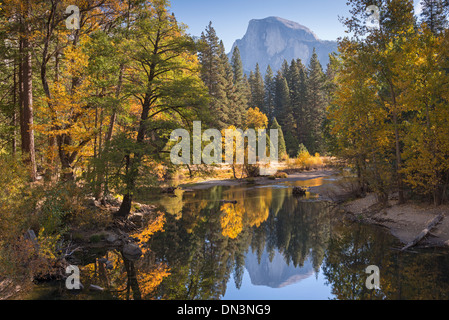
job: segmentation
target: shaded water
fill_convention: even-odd
[[[109,270],[95,260],[81,268],[81,281],[84,285],[95,284],[107,289],[101,293],[93,293],[86,290],[78,294],[68,293],[63,283],[38,286],[28,299],[152,299],[200,300],[214,299],[250,300],[353,299],[449,299],[449,256],[446,251],[433,249],[414,253],[401,253],[395,249],[401,244],[383,229],[351,223],[344,223],[330,205],[313,193],[299,199],[291,194],[293,185],[312,186],[333,182],[330,178],[277,184],[265,186],[212,187],[205,190],[183,191],[179,189],[174,197],[165,196],[157,201],[166,211],[163,229],[152,234],[142,259],[135,263],[124,263],[120,252],[109,251],[105,257],[112,262],[113,268]],[[364,271],[370,264],[380,267],[380,290],[368,290],[365,285],[368,276]],[[234,200],[238,203],[225,203],[221,200]]]

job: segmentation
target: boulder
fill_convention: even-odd
[[[305,196],[307,191],[307,189],[300,187],[294,187],[293,191],[293,195],[301,196]]]
[[[113,244],[121,239],[119,237],[117,234],[113,233],[108,233],[105,238],[105,239],[108,243]]]
[[[140,247],[140,246],[130,243],[132,244],[125,244],[122,251],[123,257],[130,261],[136,261],[140,259],[143,253]]]
[[[134,213],[128,217],[128,220],[136,224],[141,224],[143,221],[143,214],[139,212],[140,213]]]
[[[24,233],[24,238],[25,240],[29,240],[33,245],[36,249],[39,249],[39,245],[38,241],[37,236],[36,236],[34,231],[30,229],[31,230],[26,231],[25,235]]]

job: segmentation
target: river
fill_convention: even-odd
[[[158,204],[165,213],[163,226],[153,234],[144,249],[145,257],[134,263],[125,263],[120,253],[115,251],[103,252],[81,266],[81,281],[86,289],[91,283],[105,289],[100,292],[85,289],[79,292],[67,291],[64,282],[39,284],[25,299],[110,299],[227,300],[319,300],[336,299],[340,300],[371,299],[449,299],[449,256],[447,250],[435,249],[420,250],[413,252],[400,252],[401,243],[382,228],[347,221],[331,203],[321,198],[319,194],[309,193],[303,198],[292,194],[293,187],[298,185],[312,187],[333,183],[334,177],[322,177],[317,179],[293,182],[289,181],[264,185],[213,186],[194,190],[177,190],[175,195],[155,198],[150,196],[140,200]],[[380,290],[366,288],[366,282],[370,274],[366,273],[367,266],[377,266],[379,270]],[[98,262],[97,258],[104,258],[111,262],[108,268]]]

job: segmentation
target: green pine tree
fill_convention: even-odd
[[[448,22],[445,10],[445,5],[447,5],[445,0],[421,0],[422,8],[421,19],[422,17],[422,22],[426,23],[427,25],[434,34],[438,34],[445,30],[447,27]]]
[[[316,50],[314,49],[308,68],[308,99],[306,113],[306,121],[308,131],[304,143],[311,153],[322,152],[323,144],[323,135],[322,128],[324,117],[326,103],[324,91],[325,80],[325,75],[316,53]]]
[[[283,75],[279,72],[277,73],[275,84],[275,97],[274,102],[275,108],[275,112],[274,112],[276,119],[279,119],[279,122],[282,128],[284,128],[284,136],[286,147],[287,153],[291,156],[296,156],[298,145],[298,141],[296,133],[296,122],[293,115],[291,102],[290,97],[290,93],[287,81]]]
[[[220,41],[219,50],[219,62],[224,72],[222,79],[224,91],[226,96],[226,106],[222,107],[223,112],[227,112],[226,116],[227,122],[222,123],[226,127],[233,125],[238,128],[243,126],[244,120],[244,116],[246,112],[247,102],[243,91],[242,84],[243,77],[238,83],[234,83],[235,79],[235,73],[233,72],[233,68],[225,52],[225,49],[222,41]],[[222,130],[225,127],[221,127]]]
[[[275,88],[275,81],[273,76],[273,72],[270,66],[268,66],[266,71],[265,80],[265,93],[264,106],[262,110],[267,116],[270,124],[272,123],[274,116],[274,110]]]
[[[209,108],[214,116],[210,123],[208,125],[221,130],[227,126],[230,123],[227,97],[226,92],[227,81],[226,76],[226,66],[222,57],[223,50],[215,30],[210,22],[208,26],[201,36],[199,55],[199,59],[201,66],[201,77],[204,83],[207,87],[211,98]]]
[[[272,124],[270,128],[271,129],[277,129],[278,131],[278,137],[279,141],[278,142],[278,153],[279,159],[282,159],[287,154],[286,145],[282,128],[277,121],[276,118],[273,118]]]
[[[251,100],[249,106],[252,108],[256,108],[263,109],[264,103],[265,94],[264,81],[262,75],[260,71],[259,64],[256,64],[255,72],[251,75],[249,80],[251,91]]]
[[[231,62],[232,70],[234,75],[233,80],[234,78],[234,84],[236,85],[242,82],[244,77],[244,73],[243,66],[240,53],[239,48],[236,46],[233,51]]]

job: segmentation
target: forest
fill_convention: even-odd
[[[190,36],[187,27],[171,12],[168,0],[0,0],[0,167],[3,177],[0,181],[0,278],[25,273],[23,265],[34,264],[37,269],[55,257],[54,248],[72,226],[94,226],[111,217],[85,207],[86,200],[105,201],[112,198],[121,201],[114,218],[126,218],[133,211],[136,195],[142,190],[163,185],[183,169],[191,176],[211,174],[215,167],[174,165],[170,162],[171,132],[179,127],[191,131],[194,121],[202,121],[203,130],[210,128],[221,130],[230,128],[279,130],[279,157],[284,162],[302,158],[319,159],[324,156],[344,164],[354,175],[359,192],[374,192],[383,204],[393,192],[402,204],[412,199],[438,206],[448,201],[449,169],[449,30],[447,18],[449,6],[448,0],[422,0],[423,12],[417,17],[412,0],[348,0],[349,17],[341,19],[349,35],[339,39],[339,51],[331,55],[329,64],[322,67],[315,51],[309,61],[284,61],[281,70],[260,70],[258,65],[248,74],[244,73],[238,46],[228,55],[211,22],[199,37]],[[30,229],[37,231],[40,245],[37,259],[32,247],[20,246],[23,236]],[[380,8],[379,28],[366,28],[367,9],[371,4]],[[239,175],[233,166],[233,178],[257,176],[257,170],[246,164]],[[65,9],[74,4],[80,12]]]

